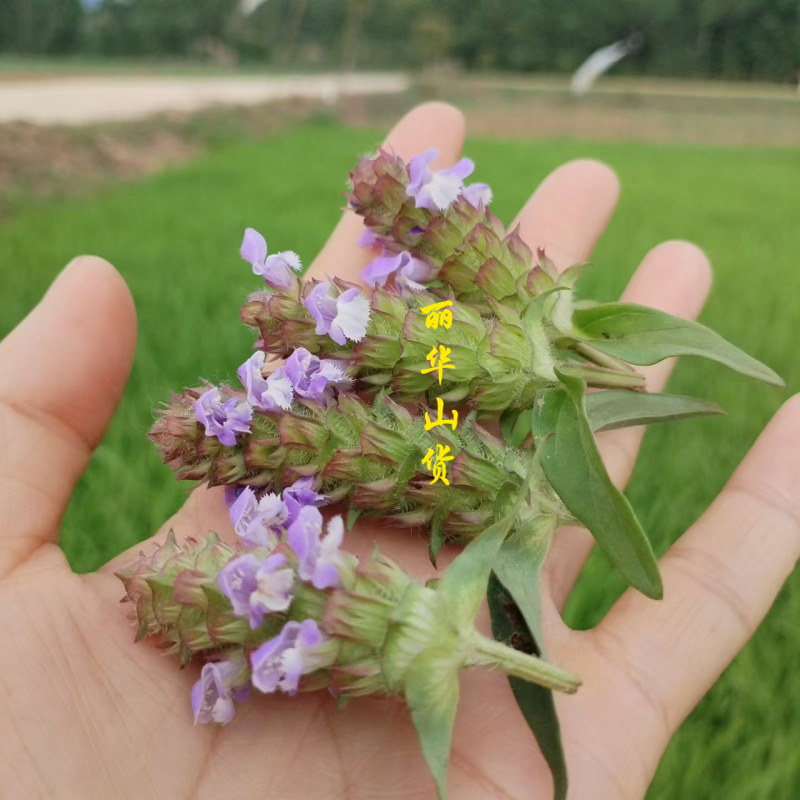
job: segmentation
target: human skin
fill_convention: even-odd
[[[56,544],[63,512],[120,399],[134,356],[136,321],[132,298],[119,273],[98,257],[73,260],[31,314],[0,345],[0,435],[5,444],[0,474],[0,741],[0,783],[3,798],[281,798],[432,798],[435,792],[406,709],[394,699],[357,699],[340,711],[328,693],[295,696],[252,696],[228,727],[194,726],[188,697],[200,667],[178,670],[175,662],[144,643],[134,644],[132,625],[119,601],[123,590],[112,572],[135,557],[128,551],[93,574],[74,575]],[[776,414],[715,502],[660,560],[665,599],[657,603],[629,590],[593,631],[568,630],[559,615],[593,543],[582,529],[559,530],[544,570],[545,638],[550,660],[579,674],[584,683],[576,695],[556,697],[570,774],[570,800],[624,800],[643,797],[670,737],[757,628],[800,554],[800,402],[795,396]],[[502,674],[477,671],[463,673],[448,783],[453,799],[547,798],[552,790],[550,775]],[[542,246],[560,268],[587,258],[613,212],[619,188],[611,169],[588,160],[560,167],[541,184],[517,217],[529,246]],[[650,251],[631,280],[623,299],[687,317],[698,315],[710,286],[710,267],[701,250],[685,242],[667,242]],[[389,135],[388,144],[404,159],[437,146],[442,167],[459,159],[464,135],[464,118],[450,106],[429,103],[409,113]],[[433,575],[423,540],[401,531],[364,523],[348,535],[347,548],[366,554],[374,543],[422,580]],[[220,491],[199,488],[153,538],[158,542],[172,527],[180,540],[214,530],[230,541],[233,537]],[[347,214],[311,268],[310,275],[337,274],[353,280],[371,256],[356,244],[363,222]],[[610,474],[623,486],[632,468],[643,431],[635,427],[598,436]],[[665,383],[671,364],[646,369],[650,389],[657,392]]]

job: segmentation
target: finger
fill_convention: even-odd
[[[612,169],[606,165],[592,160],[577,160],[566,164],[553,171],[539,186],[525,205],[513,224],[519,224],[521,236],[534,251],[542,246],[551,260],[562,270],[573,264],[587,260],[613,214],[619,195],[619,181]]]
[[[419,154],[429,148],[436,148],[440,154],[433,167],[438,169],[453,165],[460,157],[465,135],[465,121],[462,113],[453,106],[438,101],[417,106],[400,120],[385,140],[384,146],[406,160]],[[329,276],[337,276],[353,282],[358,281],[359,273],[376,255],[375,251],[360,246],[357,241],[364,231],[363,220],[351,211],[346,211],[324,247],[308,270],[307,276],[320,279]]]
[[[646,703],[656,711],[656,720],[642,730],[642,751],[651,747],[661,752],[668,739],[756,630],[800,556],[800,395],[789,400],[775,416],[709,510],[662,558],[660,565],[664,583],[664,600],[656,604],[629,589],[592,635],[605,653],[617,651],[636,687],[646,687]]]
[[[60,521],[76,482],[86,466],[94,448],[99,443],[121,397],[133,360],[136,336],[136,318],[132,298],[121,276],[105,260],[86,256],[73,261],[56,280],[40,303],[0,345],[0,433],[4,449],[0,475],[0,508],[4,509],[0,537],[0,576],[8,573],[42,544],[56,540]]]
[[[661,244],[649,252],[631,280],[622,297],[623,301],[653,307],[674,315],[689,319],[697,318],[704,305],[711,285],[711,269],[707,257],[698,247],[686,242],[674,241]],[[593,546],[594,539],[585,528],[563,528],[557,533],[546,566],[549,586],[557,607],[562,609]],[[645,430],[644,425],[602,433],[597,436],[598,445],[612,480],[620,487],[624,486],[630,476]],[[647,379],[647,391],[658,392],[662,390],[674,366],[674,358],[647,368],[641,368]]]

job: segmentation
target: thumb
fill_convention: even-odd
[[[33,311],[0,344],[0,436],[5,454],[0,467],[0,508],[4,509],[0,525],[0,578],[29,557],[38,547],[56,540],[60,522],[75,485],[105,431],[121,398],[133,361],[136,337],[136,317],[132,297],[122,277],[110,264],[96,257],[80,257],[69,264]]]

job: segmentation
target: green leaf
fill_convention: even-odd
[[[493,562],[493,571],[512,596],[533,636],[540,642],[542,637],[541,624],[541,593],[539,583],[539,570],[545,559],[556,524],[555,517],[542,515],[536,518],[522,529],[514,531],[502,544]]]
[[[552,691],[544,687],[510,676],[509,681],[517,703],[528,725],[533,733],[552,774],[554,786],[554,800],[566,800],[568,785],[567,770],[560,729]],[[544,656],[541,638],[537,639],[532,628],[540,628],[540,619],[535,620],[534,626],[526,620],[508,588],[506,588],[494,574],[490,581],[488,596],[493,632],[496,640],[540,656]],[[522,592],[540,591],[540,567],[532,563]],[[521,587],[515,587],[518,595]]]
[[[501,437],[510,445],[512,441],[512,432],[520,417],[524,415],[524,411],[522,412],[515,409],[506,409],[500,416],[499,424]]]
[[[642,425],[714,415],[721,415],[726,412],[713,402],[687,396],[651,393],[622,390],[610,390],[591,393],[586,396],[586,412],[592,431],[599,432],[637,425]]]
[[[347,513],[346,524],[346,529],[348,532],[352,530],[355,524],[358,519],[364,512],[364,510],[357,508],[353,506],[350,506]]]
[[[406,679],[405,694],[412,718],[419,737],[424,758],[434,778],[440,800],[447,797],[447,772],[454,720],[459,697],[458,667],[449,648],[426,650],[413,661]]]
[[[428,550],[429,554],[429,558],[433,566],[436,567],[438,555],[445,541],[445,534],[443,526],[443,515],[436,514],[431,522],[430,535]]]
[[[505,442],[513,447],[518,449],[522,446],[530,431],[530,413],[529,409],[518,410],[516,409],[508,409],[500,416],[500,432],[502,437]]]
[[[540,574],[555,527],[555,520],[550,517],[541,517],[525,530],[514,533],[505,540],[494,563],[494,574],[490,580],[488,596],[494,636],[496,640],[534,655],[545,657],[541,623],[541,595]],[[567,770],[552,690],[511,676],[509,681],[519,707],[538,743],[552,774],[554,783],[554,800],[565,800],[567,792]]]
[[[520,495],[520,500],[514,504],[512,510],[473,539],[446,570],[439,584],[439,591],[445,598],[455,624],[471,627],[484,598],[493,563],[507,534],[515,520],[523,495]]]
[[[630,304],[602,304],[589,308],[574,310],[573,321],[578,336],[592,342],[593,346],[603,352],[637,365],[652,365],[669,357],[685,355],[699,356],[719,362],[740,373],[777,386],[783,386],[784,382],[774,371],[729,343],[717,334],[699,323],[678,318],[656,309]]]
[[[630,504],[609,478],[596,444],[586,415],[584,402],[586,386],[582,380],[558,373],[564,388],[544,390],[534,408],[533,427],[543,469],[548,480],[568,510],[589,529],[602,549],[630,584],[649,597],[660,599],[663,593],[662,582],[651,546]]]

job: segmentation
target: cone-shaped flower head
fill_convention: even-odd
[[[303,507],[296,522],[298,535],[290,535],[291,548],[281,544],[272,554],[262,547],[240,555],[228,549],[225,564],[208,560],[217,544],[177,546],[174,539],[120,574],[139,617],[140,629],[159,639],[178,639],[190,653],[207,659],[190,696],[195,722],[229,724],[235,716],[235,702],[244,699],[249,685],[263,693],[329,690],[338,696],[391,695],[408,698],[424,751],[439,785],[447,763],[446,750],[431,760],[430,741],[448,741],[455,716],[455,702],[447,701],[447,714],[433,723],[415,715],[419,703],[432,704],[457,696],[458,671],[468,666],[483,666],[567,692],[575,691],[579,682],[575,676],[538,658],[485,638],[474,629],[474,618],[486,588],[491,562],[508,529],[498,526],[459,556],[435,588],[413,582],[399,566],[375,553],[364,565],[340,548],[343,528],[341,518],[332,519],[326,538],[320,538],[315,507]],[[245,625],[228,629],[230,639],[223,647],[199,632],[215,629],[219,616],[240,618]],[[316,580],[334,564],[337,579]],[[151,602],[139,602],[144,592],[150,592]],[[150,586],[159,587],[159,599],[155,601]],[[146,582],[135,579],[147,574]]]

